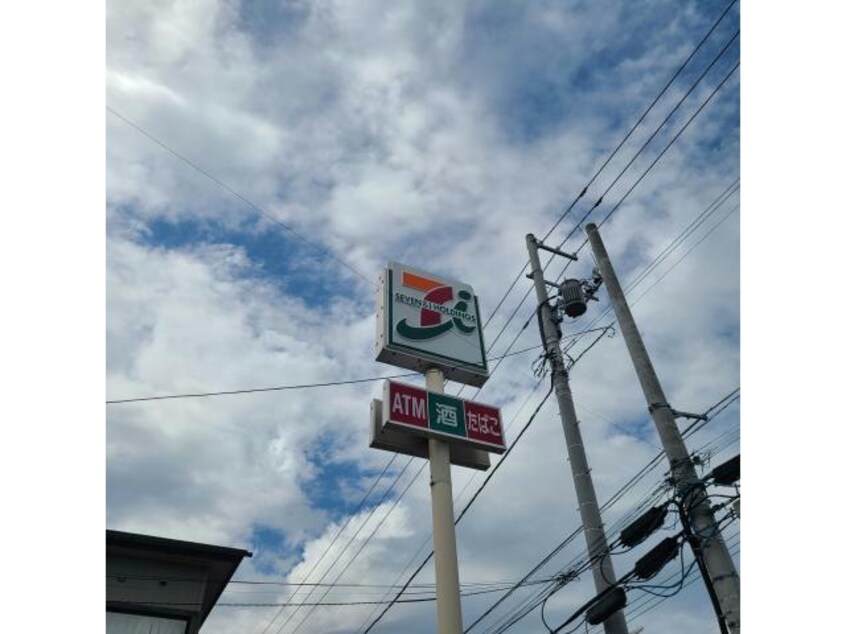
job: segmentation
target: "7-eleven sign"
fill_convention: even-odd
[[[477,296],[468,284],[416,269],[399,263],[391,262],[380,277],[378,299],[376,353],[376,361],[425,373],[429,368],[436,367],[441,369],[446,379],[481,387],[489,376],[483,338],[483,330]]]
[[[499,408],[457,398],[449,395],[432,392],[413,386],[386,380],[383,390],[383,403],[382,407],[383,425],[388,428],[402,429],[419,435],[453,441],[502,454],[507,448],[505,441]]]

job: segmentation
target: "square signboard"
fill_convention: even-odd
[[[507,448],[505,442],[500,410],[494,407],[392,381],[386,381],[383,390],[382,421],[385,429],[394,429],[428,437],[433,437],[502,454]]]
[[[383,424],[382,401],[374,398],[371,403],[370,420],[370,447],[396,453],[429,459],[429,442],[427,437],[413,433],[409,433],[406,429],[387,427]],[[487,449],[481,449],[461,444],[452,444],[450,448],[450,464],[484,471],[490,469],[490,459]]]
[[[391,262],[380,277],[378,297],[376,360],[423,373],[430,368],[436,367],[442,370],[446,379],[480,387],[487,381],[488,372],[477,296],[469,285],[393,262]]]

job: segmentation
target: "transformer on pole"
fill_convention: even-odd
[[[573,256],[545,246],[538,242],[534,235],[530,234],[526,236],[531,272],[528,276],[534,281],[540,315],[540,332],[546,356],[550,364],[552,381],[558,402],[568,456],[574,480],[577,500],[589,552],[595,586],[598,593],[603,593],[617,583],[611,557],[605,556],[608,552],[608,545],[584,448],[569,384],[568,374],[560,347],[561,334],[549,300],[538,253],[539,248],[573,260]],[[560,308],[567,314],[579,315],[585,312],[588,299],[595,290],[594,285],[576,280],[566,280],[562,285],[550,284],[558,287]],[[622,608],[624,601],[603,620],[606,634],[628,634],[628,629]]]

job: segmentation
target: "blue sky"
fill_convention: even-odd
[[[141,243],[156,248],[176,250],[197,247],[210,247],[216,245],[234,245],[241,251],[249,265],[241,274],[278,287],[281,292],[293,295],[304,301],[311,308],[319,308],[338,296],[352,299],[352,289],[321,276],[311,274],[307,262],[318,257],[313,248],[276,227],[261,226],[256,218],[248,219],[249,224],[236,229],[227,227],[212,219],[199,221],[194,219],[172,221],[157,218],[145,225],[146,232]]]
[[[154,5],[131,1],[109,4],[107,12],[107,397],[111,399],[340,381],[402,372],[373,360],[375,277],[392,259],[473,284],[487,320],[525,261],[525,233],[546,234],[728,4],[715,2],[344,2],[327,0],[255,3],[175,0]],[[405,458],[396,461],[357,514],[351,516],[391,456],[368,448],[367,409],[382,387],[377,382],[314,389],[112,405],[107,408],[107,526],[111,528],[246,548],[257,554],[239,570],[240,578],[303,581],[311,568],[331,579],[384,518],[343,579],[390,584],[430,533],[427,473],[416,458],[404,473]],[[636,296],[675,266],[635,307],[635,314],[674,407],[702,411],[739,385],[739,211],[716,224],[739,201],[737,192],[639,286]],[[463,581],[517,580],[578,522],[558,415],[549,403],[458,531]],[[624,285],[739,177],[739,76],[736,72],[601,229]],[[576,409],[584,402],[583,433],[600,499],[608,498],[653,456],[657,442],[620,335],[591,347],[572,372]],[[575,226],[740,25],[736,6],[550,238],[556,244],[576,228],[565,248],[578,250],[585,233]],[[596,223],[614,207],[739,58],[736,42],[589,217]],[[541,398],[528,354],[506,359],[476,399],[502,407],[514,435]],[[530,283],[522,277],[484,332],[489,345],[504,328],[493,354],[538,344],[530,302],[519,304]],[[694,587],[648,612],[651,632],[715,632],[704,592]],[[300,632],[354,632],[370,608],[318,609],[303,621]],[[207,621],[207,632],[262,631],[268,612],[220,608]],[[431,632],[434,606],[413,604],[393,609],[383,632]],[[587,578],[551,599],[547,610],[561,620],[593,591]],[[739,427],[737,404],[694,439],[695,449]],[[457,509],[462,507],[482,478],[458,467],[453,475]],[[613,525],[660,481],[659,472],[608,515]],[[255,209],[126,123],[125,118],[264,211]],[[583,248],[567,275],[589,276],[592,256]],[[565,326],[575,333],[608,306],[605,296],[582,321]],[[533,633],[542,625],[535,612],[512,631]],[[465,603],[468,618],[491,602],[484,594]],[[558,566],[580,554],[580,540],[563,552]],[[736,441],[720,449],[726,460],[740,449]],[[321,561],[322,554],[348,519],[349,526]],[[712,228],[714,233],[682,260],[681,256]],[[585,339],[569,353],[576,357],[591,341]],[[402,472],[383,505],[377,501]],[[302,614],[279,631],[293,632]],[[432,582],[431,566],[416,581]]]

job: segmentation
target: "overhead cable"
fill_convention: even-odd
[[[150,401],[195,398],[249,394],[267,392],[272,392],[340,386],[399,378],[419,377],[421,373],[415,372],[396,374],[346,380],[300,384],[233,390],[174,394],[107,400],[106,405],[133,403]],[[487,359],[491,361],[500,361],[505,358],[514,356],[540,348],[542,344],[538,344],[512,352],[508,349],[505,354]],[[588,329],[562,337],[562,339],[577,337],[593,332],[604,331],[603,327],[598,329]]]
[[[699,115],[723,86],[739,67],[738,61],[728,73],[717,85],[687,120],[681,128],[639,176],[615,205],[602,219],[597,226],[604,224],[619,208],[622,204],[638,186],[646,176],[657,164],[665,154],[675,143],[681,135]],[[597,207],[601,201],[601,198],[581,218],[557,247],[560,250],[568,240],[578,229],[587,218]],[[492,343],[491,348],[503,333],[530,294],[532,288],[529,288]],[[555,281],[559,281],[572,262],[568,261]],[[526,327],[525,324],[512,341],[511,346],[519,339]],[[574,254],[578,254],[589,242],[586,238],[581,245],[577,248]],[[551,256],[544,268],[544,271],[555,256]]]
[[[738,190],[739,178],[733,184],[728,187],[669,243],[626,284],[624,292],[628,295],[642,283],[658,266],[662,262],[681,246],[684,241],[691,236]],[[613,310],[610,304],[589,322],[588,327],[582,332],[588,332],[607,315]],[[576,337],[571,340],[563,350],[566,352],[581,341],[581,333],[577,333]],[[632,307],[657,285],[657,281],[630,303]],[[697,247],[703,240],[699,240],[683,257],[687,257],[690,251]],[[610,323],[616,325],[616,319]],[[675,268],[675,264],[669,268]],[[661,279],[666,276],[662,274]]]
[[[583,531],[583,527],[578,527],[536,565],[503,596],[498,599],[465,629],[465,633],[470,631],[522,586],[577,536]],[[660,451],[599,508],[603,512],[608,510],[650,472],[656,468],[664,456],[664,452]],[[730,397],[740,391],[737,387],[727,395],[716,402],[707,412],[713,412],[705,422],[711,421],[722,413],[733,401]],[[631,512],[621,517],[610,527],[609,534],[614,533],[615,527],[625,525],[629,520],[629,516],[637,515],[640,511],[641,503]],[[689,428],[683,432],[683,437],[687,437],[701,430],[701,426],[697,429]],[[561,570],[567,570],[573,567],[575,559]],[[495,631],[500,632],[505,631],[509,626]],[[540,604],[539,600],[536,606]]]
[[[616,207],[606,216],[606,220],[620,205],[625,198],[629,195],[645,176],[657,163],[670,146],[677,140],[680,135],[688,126],[697,115],[701,112],[704,107],[710,100],[716,92],[722,85],[726,80],[723,80],[717,88],[705,102],[699,108],[683,127],[675,136],[670,142],[658,156],[641,176],[618,203]],[[384,610],[382,614],[384,614],[387,610]],[[504,328],[500,333],[504,332]],[[381,618],[381,614],[377,619]],[[496,340],[495,338],[494,344]],[[507,322],[506,325],[507,328]]]
[[[737,0],[732,0],[727,6],[715,22],[645,110],[601,166],[595,173],[579,194],[559,217],[552,227],[543,237],[542,241],[547,239],[587,192],[589,188],[638,127],[699,50],[735,4]],[[487,325],[528,267],[527,261],[512,282],[486,323]],[[516,313],[526,300],[530,293],[530,288],[525,294],[500,331],[490,344],[492,348],[504,332],[507,326],[513,319]],[[615,184],[645,147],[666,122],[666,118],[641,147],[630,162],[618,175],[614,180]],[[610,189],[609,186],[592,207],[591,211],[597,207]],[[709,70],[723,53],[728,46],[728,44],[714,59],[708,67]],[[552,254],[542,268],[545,271],[554,258]],[[673,112],[678,108],[687,96],[687,93],[677,104]],[[695,86],[703,78],[704,73],[696,82]],[[729,44],[735,39],[733,37]]]
[[[547,239],[572,210],[579,200],[585,196],[589,188],[617,154],[622,147],[652,110],[660,99],[683,71],[738,0],[731,0],[722,13],[681,64],[644,111],[597,170],[582,189],[580,194],[573,200],[543,237],[542,241]],[[512,282],[488,319],[485,325],[486,327],[528,267],[528,259]]]
[[[389,488],[386,489],[382,495],[379,501],[371,510],[367,517],[360,524],[353,535],[346,543],[336,557],[335,562],[341,556],[355,539],[368,522],[375,510],[380,507],[382,503],[386,500],[393,488],[407,469],[411,462],[405,463],[405,465]],[[263,633],[267,631],[272,625],[275,620],[280,616],[282,611],[283,607],[264,628]],[[288,618],[277,631],[281,631],[287,623],[297,611],[300,608],[296,608],[288,617]],[[322,583],[332,566],[329,567],[317,581]],[[315,588],[313,586],[306,598],[306,600],[310,597]],[[337,532],[336,539],[340,536],[343,531],[343,529]],[[316,563],[310,571],[309,575],[313,572],[316,567]],[[329,551],[328,547],[324,554]],[[393,463],[393,457],[391,461]],[[347,525],[349,522],[348,518]],[[350,516],[351,518],[355,516]],[[322,561],[323,556],[321,556]]]
[[[243,202],[264,218],[281,227],[298,239],[324,255],[335,261],[349,271],[369,284],[374,286],[375,282],[337,256],[332,253],[326,248],[305,237],[291,226],[268,213],[227,184],[213,175],[154,135],[124,115],[107,105],[106,110],[113,115],[194,169],[217,185]]]
[[[456,519],[455,524],[457,525],[464,516],[500,466],[516,445],[519,440],[531,424],[551,394],[552,388],[550,389],[530,417],[515,439],[488,475],[474,495]],[[403,593],[417,575],[422,569],[435,552],[432,551],[409,578],[404,586],[388,604],[381,614],[364,629],[364,634],[367,634],[384,616],[390,608],[399,601]]]

